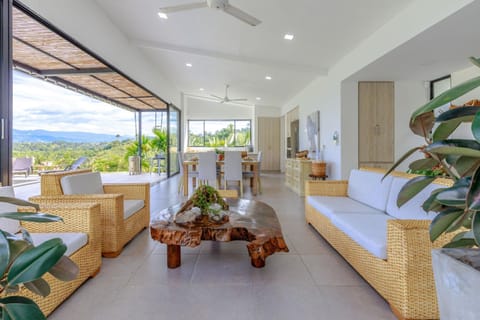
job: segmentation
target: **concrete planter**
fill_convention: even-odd
[[[435,281],[439,306],[440,318],[443,320],[455,320],[459,319],[466,320],[472,320],[479,319],[480,315],[480,305],[478,296],[480,285],[480,271],[463,262],[458,260],[458,258],[467,256],[477,260],[480,256],[480,250],[476,249],[434,249],[432,252],[432,261]]]

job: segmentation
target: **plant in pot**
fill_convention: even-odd
[[[393,165],[387,174],[414,153],[419,152],[424,154],[425,158],[409,163],[410,170],[428,170],[433,167],[440,168],[444,175],[452,180],[452,186],[435,190],[423,204],[423,208],[426,212],[433,211],[438,213],[430,225],[430,239],[434,241],[443,234],[451,234],[451,239],[443,248],[463,248],[461,249],[441,249],[432,252],[436,285],[441,319],[475,319],[480,313],[480,304],[474,303],[477,298],[476,290],[480,285],[480,273],[471,266],[467,266],[452,258],[454,256],[480,269],[478,245],[480,245],[480,107],[464,106],[451,109],[434,118],[434,110],[461,97],[468,92],[480,86],[480,76],[453,87],[414,111],[410,120],[410,127],[413,133],[425,137],[425,144],[411,149]],[[400,192],[396,204],[401,206],[434,181],[437,177],[421,175],[408,181]],[[462,123],[470,124],[472,136],[470,139],[458,139],[450,137]],[[456,274],[449,270],[444,276],[437,273],[452,264],[462,271]],[[473,64],[480,67],[480,59],[470,58]],[[432,132],[435,123],[439,124]],[[467,274],[468,270],[473,276]]]
[[[22,229],[20,235],[10,233],[0,228],[0,319],[25,320],[38,320],[46,318],[36,303],[32,300],[17,294],[22,286],[36,294],[46,297],[51,292],[48,283],[41,277],[48,272],[58,279],[64,281],[74,280],[78,274],[78,267],[68,257],[64,256],[67,248],[61,239],[57,238],[46,241],[35,247],[27,230]],[[33,203],[10,197],[0,197],[0,202],[5,202],[10,204],[35,208],[35,212],[6,212],[0,213],[0,218],[37,222],[41,223],[62,221],[61,217],[38,212],[39,206]]]

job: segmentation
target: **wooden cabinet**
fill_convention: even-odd
[[[359,167],[365,166],[376,167],[390,167],[394,161],[394,82],[359,82],[358,89],[358,117],[359,121],[358,134]]]
[[[305,191],[305,181],[309,180],[309,175],[311,172],[311,160],[286,159],[285,178],[285,182],[286,186],[299,195],[304,197]]]
[[[279,171],[280,169],[280,118],[260,117],[257,120],[258,144],[258,151],[262,151],[262,170]]]

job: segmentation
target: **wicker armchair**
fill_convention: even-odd
[[[100,223],[103,234],[102,239],[102,255],[110,258],[118,256],[126,244],[141,231],[149,226],[150,220],[150,187],[148,183],[103,184],[103,194],[75,194],[65,195],[60,182],[63,177],[80,173],[85,173],[85,170],[76,170],[68,172],[54,173],[42,175],[41,178],[42,195],[31,197],[29,201],[45,205],[54,205],[63,206],[69,203],[96,203],[100,204]],[[124,200],[143,200],[144,206],[124,220]]]
[[[57,279],[47,273],[43,277],[49,284],[52,292],[46,297],[42,297],[22,288],[18,294],[28,297],[35,301],[45,315],[48,315],[65,300],[82,284],[87,280],[96,276],[100,270],[101,264],[101,240],[102,232],[100,226],[100,206],[97,204],[69,204],[60,208],[56,206],[41,205],[41,211],[50,213],[62,217],[65,223],[43,223],[21,222],[22,226],[26,228],[30,233],[66,233],[70,232],[85,233],[88,235],[88,243],[68,257],[75,262],[79,268],[79,275],[75,280],[66,282]],[[20,208],[20,211],[24,211],[28,208]]]

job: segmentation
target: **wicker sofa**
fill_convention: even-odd
[[[71,204],[60,208],[56,206],[41,206],[41,211],[63,217],[63,223],[42,223],[22,222],[21,225],[29,231],[35,245],[52,238],[61,238],[67,246],[66,255],[79,266],[79,275],[75,280],[66,282],[57,279],[47,273],[42,277],[50,284],[51,292],[47,297],[41,297],[24,288],[13,295],[22,295],[32,299],[37,303],[44,314],[48,315],[65,300],[82,284],[89,278],[93,277],[100,271],[101,263],[101,249],[100,208],[99,204]],[[17,232],[20,223],[14,220],[0,219],[0,228],[11,233]],[[12,187],[0,187],[0,196],[14,196]],[[18,209],[14,206],[9,204],[1,203],[0,212],[10,212]],[[27,208],[19,207],[19,211],[32,211]]]
[[[150,220],[150,185],[147,183],[134,183],[102,184],[100,178],[95,178],[95,173],[93,174],[87,169],[45,174],[41,176],[41,195],[32,197],[31,196],[30,201],[45,205],[54,205],[63,206],[69,203],[100,203],[100,221],[102,232],[102,255],[106,257],[115,257],[119,255],[126,244],[131,240],[141,231],[149,226]],[[66,179],[70,178],[71,187],[77,178],[83,180],[82,176],[89,176],[89,180],[93,176],[90,187],[81,186],[79,190],[74,188],[67,194],[65,194],[62,184]],[[129,202],[136,202],[142,202],[142,204],[131,210]],[[85,180],[80,182],[85,185]],[[129,215],[127,211],[131,211]]]
[[[439,319],[431,261],[431,248],[440,247],[447,242],[447,237],[443,236],[432,244],[429,239],[428,229],[434,213],[425,213],[420,205],[435,188],[451,185],[451,180],[438,179],[401,208],[396,207],[396,200],[399,190],[413,175],[395,172],[382,181],[384,171],[377,169],[352,170],[349,181],[306,181],[305,209],[306,221],[313,226],[380,295],[386,299],[395,315],[400,319]]]

